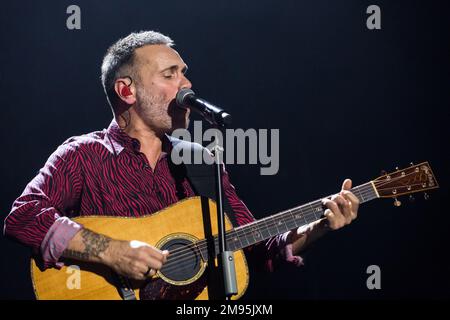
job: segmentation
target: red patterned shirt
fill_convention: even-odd
[[[69,219],[72,217],[94,215],[138,217],[156,212],[184,198],[196,195],[186,177],[174,177],[171,171],[167,153],[162,153],[153,171],[144,154],[140,152],[140,144],[138,140],[131,137],[121,130],[114,119],[107,129],[68,139],[53,153],[38,174],[26,187],[23,193],[14,203],[11,212],[5,220],[5,234],[32,248],[34,252],[41,255],[46,267],[60,267],[59,259],[69,242],[82,226]],[[235,221],[240,225],[252,222],[254,218],[246,206],[239,198],[225,170],[223,177],[224,193],[235,213]],[[277,256],[283,244],[285,237],[279,235],[266,242],[261,258],[271,270],[272,259]]]

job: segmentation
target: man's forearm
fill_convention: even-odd
[[[298,255],[302,251],[306,249],[309,245],[327,233],[329,229],[327,223],[327,219],[322,219],[309,224],[306,228],[302,229],[293,230],[287,240],[289,244],[292,243],[292,251],[294,255]]]
[[[63,252],[62,256],[67,258],[71,258],[84,261],[95,262],[100,262],[104,263],[106,259],[106,252],[108,249],[112,240],[112,239],[104,235],[98,234],[88,229],[85,228],[81,230],[73,237],[65,251]]]
[[[107,236],[97,233],[85,228],[75,235],[61,256],[89,262],[95,262],[103,264],[111,268],[116,273],[133,279],[144,280],[148,277],[155,275],[157,271],[161,269],[162,265],[166,262],[168,254],[167,250],[162,251],[146,243],[135,240],[130,241],[113,239]]]

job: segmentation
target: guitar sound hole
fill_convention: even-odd
[[[162,246],[161,250],[169,250],[169,256],[167,261],[160,271],[166,278],[176,282],[182,282],[193,278],[199,272],[202,265],[202,259],[197,249],[189,239],[177,238],[169,241]]]

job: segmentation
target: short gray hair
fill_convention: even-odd
[[[109,48],[105,54],[101,68],[101,81],[108,101],[113,110],[115,109],[114,103],[117,97],[114,88],[115,80],[120,77],[133,73],[134,53],[135,50],[146,45],[166,45],[170,47],[174,45],[173,40],[167,36],[155,31],[141,31],[136,33],[132,33],[125,37],[120,39],[111,46]],[[125,69],[129,74],[121,74]]]

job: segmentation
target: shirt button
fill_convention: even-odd
[[[144,164],[144,168],[147,169],[151,168],[150,167],[148,164]]]

